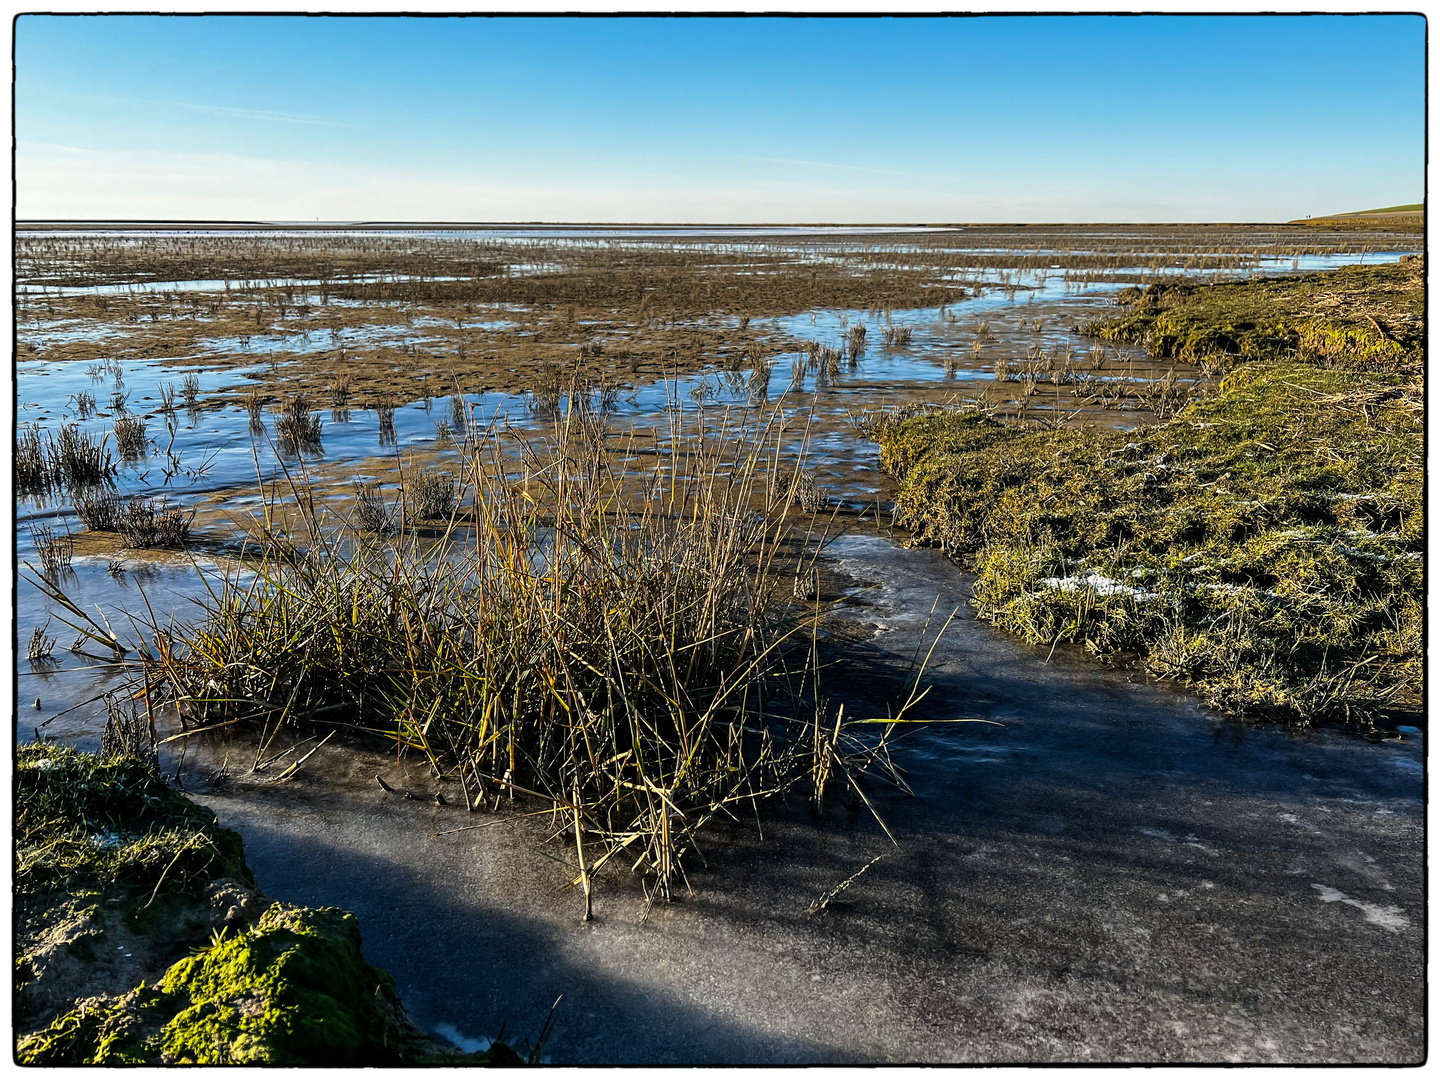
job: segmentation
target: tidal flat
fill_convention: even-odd
[[[1320,226],[1047,226],[760,234],[753,230],[19,230],[17,234],[17,738],[142,758],[244,840],[243,862],[269,901],[355,913],[367,963],[389,972],[413,1054],[514,1053],[553,1063],[848,1062],[1415,1062],[1423,1059],[1423,505],[1423,273],[1418,232]],[[104,1037],[63,983],[97,934],[68,904],[35,903],[16,940],[27,1033],[62,1030],[73,1060],[94,1060]],[[235,1060],[222,1040],[197,1052],[126,1019],[136,1060]],[[85,984],[113,1012],[140,969],[112,964],[111,985]],[[241,937],[275,930],[256,912],[223,923]],[[247,1060],[291,1060],[261,1038]]]

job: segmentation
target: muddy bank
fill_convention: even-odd
[[[687,868],[694,895],[648,911],[637,884],[618,874],[598,882],[594,922],[582,926],[564,846],[546,845],[543,819],[501,820],[382,791],[374,776],[428,798],[439,787],[422,766],[408,771],[389,758],[321,751],[324,768],[292,785],[247,786],[234,777],[201,798],[246,839],[249,861],[278,898],[354,909],[367,930],[366,959],[393,972],[402,997],[420,1025],[479,1039],[500,1029],[536,1030],[563,993],[546,1059],[559,1063],[1066,1061],[1417,1063],[1423,1057],[1423,766],[1418,732],[1385,742],[1230,725],[1172,689],[998,638],[967,614],[968,579],[936,552],[904,551],[879,538],[855,538],[832,547],[837,569],[854,580],[855,675],[829,685],[851,714],[886,703],[865,698],[909,661],[929,610],[961,612],[931,659],[929,715],[994,719],[1005,726],[938,726],[913,734],[905,761],[917,799],[877,788],[871,795],[899,845],[895,848],[866,814],[832,804],[818,827],[800,802],[762,815],[717,831]],[[805,913],[812,903],[882,852],[885,856],[817,916]]]

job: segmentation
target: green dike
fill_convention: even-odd
[[[1155,676],[1183,680],[1218,707],[1246,716],[1298,722],[1341,722],[1363,727],[1420,706],[1423,671],[1423,267],[1411,263],[1236,285],[1154,288],[1129,296],[1129,312],[1086,329],[1110,340],[1144,341],[1154,355],[1219,359],[1233,365],[1216,391],[1192,402],[1170,423],[1123,432],[1075,428],[1053,431],[1015,428],[973,411],[940,412],[898,423],[881,434],[882,465],[900,481],[895,522],[969,565],[977,574],[975,601],[981,616],[1033,643],[1082,642],[1095,655],[1138,660]]]
[[[94,755],[47,742],[16,749],[16,1060],[23,1065],[144,1064],[396,1065],[429,1063],[519,1064],[518,1056],[502,1043],[481,1054],[446,1054],[408,1020],[390,975],[364,962],[355,916],[335,908],[302,908],[271,901],[256,889],[238,834],[219,826],[213,814],[167,786],[152,762],[116,754]],[[154,985],[126,985],[145,957],[165,968]],[[130,966],[115,956],[142,957]]]

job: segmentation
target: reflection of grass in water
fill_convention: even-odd
[[[526,444],[518,467],[493,438],[469,455],[464,491],[468,531],[431,544],[417,536],[331,541],[302,489],[294,505],[267,507],[266,535],[280,535],[282,512],[292,515],[286,535],[308,537],[308,551],[270,549],[246,582],[232,581],[213,601],[200,627],[158,634],[155,671],[188,718],[205,724],[245,718],[259,725],[338,721],[381,733],[458,780],[472,809],[516,793],[539,796],[581,847],[580,879],[614,858],[644,869],[667,896],[698,831],[713,817],[808,778],[817,803],[827,783],[854,787],[853,773],[875,760],[846,725],[816,706],[810,652],[792,640],[816,605],[792,606],[785,485],[772,483],[766,467],[776,450],[735,438],[674,446],[645,477],[625,474],[625,451],[609,451],[564,420],[554,438]],[[458,494],[445,480],[446,491],[410,481],[404,493],[410,517],[438,517]]]
[[[287,399],[283,404],[275,422],[278,447],[284,455],[296,457],[308,455],[315,456],[323,452],[323,423],[318,413],[311,414],[306,398],[302,395],[296,395]]]
[[[1423,504],[1422,385],[1413,380],[1424,330],[1401,320],[1421,297],[1422,279],[1414,275],[1408,297],[1395,285],[1399,270],[1383,269],[1304,278],[1283,289],[1273,283],[1191,292],[1168,326],[1188,325],[1185,339],[1207,349],[1227,335],[1243,357],[1257,354],[1294,334],[1302,351],[1296,360],[1256,359],[1233,369],[1216,393],[1193,401],[1170,422],[1129,432],[1021,430],[973,412],[951,411],[886,426],[880,433],[883,463],[901,481],[896,520],[975,565],[981,614],[1035,643],[1082,642],[1099,654],[1138,652],[1153,674],[1187,680],[1215,704],[1247,715],[1369,723],[1396,704],[1408,708],[1417,701],[1422,677]],[[1349,339],[1281,321],[1244,326],[1244,314],[1338,289],[1349,291]],[[1368,325],[1364,296],[1354,291],[1368,282],[1397,349],[1386,346]],[[1152,349],[1170,353],[1177,338],[1168,332],[1149,337]],[[1174,389],[1162,379],[1149,392],[1152,404]],[[1121,329],[1142,325],[1133,312],[1116,320]],[[1158,324],[1168,313],[1140,304]]]
[[[128,462],[137,461],[146,455],[148,446],[145,421],[138,417],[126,415],[118,418],[113,425],[117,449],[123,459]]]
[[[31,536],[44,577],[51,582],[56,582],[70,571],[74,550],[74,540],[68,531],[64,533],[57,533],[48,525],[41,524],[30,527]]]
[[[46,450],[45,442],[39,424],[24,424],[17,430],[14,455],[14,475],[17,493],[23,495],[47,494],[54,480]]]
[[[108,483],[118,470],[107,446],[108,436],[97,441],[74,424],[62,425],[57,433],[44,432],[38,425],[27,424],[17,430],[15,449],[15,478],[17,490],[22,495],[45,495],[67,487],[73,491],[86,487]]]

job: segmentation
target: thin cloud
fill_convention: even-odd
[[[904,171],[848,164],[797,159],[791,159],[742,155],[733,155],[733,160],[739,160],[810,167],[815,167],[900,176],[912,175]]]
[[[172,101],[105,95],[85,95],[93,99],[119,103],[183,109],[201,112],[213,115],[266,122],[349,128],[355,125],[329,117],[269,110],[222,106],[194,102]]]

